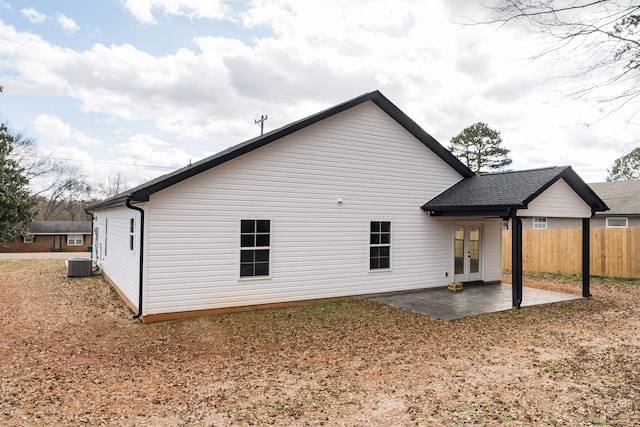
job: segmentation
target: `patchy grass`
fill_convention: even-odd
[[[536,272],[523,272],[523,280],[554,281],[572,282],[581,283],[582,281],[582,276],[578,275],[562,273]],[[614,284],[618,284],[622,283],[632,285],[640,285],[640,278],[620,278],[604,276],[590,276],[591,281],[599,283]],[[505,275],[510,276],[512,271],[508,269],[503,271]]]
[[[134,321],[115,293],[100,277],[67,279],[62,260],[27,261],[0,261],[0,425],[156,425],[160,426],[301,425],[594,425],[640,426],[640,311],[637,306],[640,293],[637,283],[592,279],[593,298],[496,313],[447,322],[363,300],[350,300],[299,307],[239,313],[146,325]],[[578,293],[581,281],[558,277],[526,277],[525,285]]]

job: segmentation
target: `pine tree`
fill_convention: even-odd
[[[500,171],[505,170],[513,162],[509,156],[510,150],[502,146],[502,139],[499,131],[490,128],[484,123],[480,122],[466,128],[458,135],[452,138],[450,142],[449,150],[472,170],[477,173],[482,173]]]

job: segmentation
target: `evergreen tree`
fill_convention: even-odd
[[[606,181],[617,181],[636,180],[640,180],[640,146],[627,154],[615,160],[610,170],[608,170],[608,176],[606,177]]]
[[[502,146],[502,139],[499,131],[490,128],[484,123],[480,122],[466,128],[458,135],[452,138],[450,142],[449,150],[472,170],[477,173],[482,173],[500,171],[505,170],[513,162],[509,156],[510,150]]]
[[[36,200],[31,194],[29,188],[29,180],[25,176],[19,164],[13,156],[15,147],[14,142],[15,138],[4,124],[0,123],[0,244],[1,244],[27,232],[29,224],[36,215]]]

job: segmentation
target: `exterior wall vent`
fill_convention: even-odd
[[[71,258],[66,261],[67,267],[67,277],[86,277],[92,275],[92,260],[88,258]]]

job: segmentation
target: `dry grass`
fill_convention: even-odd
[[[242,313],[148,325],[137,323],[100,277],[67,279],[61,260],[0,261],[0,426],[66,425],[161,426],[296,425],[346,425],[351,426],[394,425],[640,425],[640,285],[632,283],[598,282],[591,285],[595,298],[475,317],[448,322],[360,300]],[[538,277],[533,284],[555,290],[580,293],[579,281]]]

